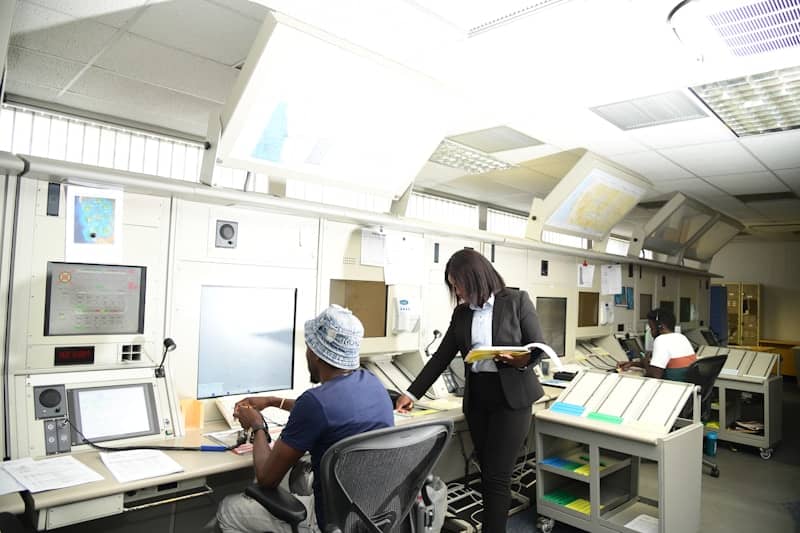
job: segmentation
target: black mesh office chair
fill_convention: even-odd
[[[689,367],[684,381],[700,386],[701,390],[700,395],[700,402],[701,408],[700,419],[703,423],[707,422],[710,417],[711,411],[711,395],[715,381],[724,366],[727,356],[725,355],[707,357],[699,358]],[[711,468],[710,473],[712,477],[718,477],[720,473],[717,465],[708,459],[704,457],[703,464]],[[692,402],[688,402],[681,415],[682,418],[692,418]]]
[[[409,514],[422,488],[449,439],[453,429],[453,422],[444,420],[380,429],[346,438],[333,445],[324,455],[321,465],[321,478],[326,523],[318,526],[327,533],[371,532],[376,533],[399,532],[414,532],[414,526],[409,518]],[[301,502],[283,489],[264,489],[255,484],[246,489],[246,493],[261,504],[275,516],[290,524],[294,532],[298,532],[298,524],[306,518],[306,512]]]

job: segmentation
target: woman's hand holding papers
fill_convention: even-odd
[[[524,368],[529,364],[531,357],[530,351],[526,354],[520,355],[521,354],[503,353],[497,354],[494,358],[495,363],[502,363],[515,368]]]

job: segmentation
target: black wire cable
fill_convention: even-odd
[[[203,448],[203,444],[199,447],[179,446],[140,445],[132,446],[128,446],[110,447],[97,444],[86,437],[82,433],[72,422],[68,417],[64,419],[79,436],[83,439],[83,443],[87,444],[96,449],[103,451],[124,451],[139,450],[194,451],[202,452],[209,451],[228,451],[233,449],[233,447],[220,445],[213,448]]]

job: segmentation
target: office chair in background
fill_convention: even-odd
[[[699,358],[689,367],[684,381],[690,383],[700,386],[700,403],[701,407],[700,420],[704,424],[709,420],[711,412],[711,395],[715,381],[722,369],[727,359],[727,355],[720,355],[708,357]],[[720,472],[718,466],[710,460],[703,456],[703,464],[711,468],[710,473],[712,477],[719,477]],[[692,403],[688,401],[686,406],[681,414],[682,418],[692,418]]]
[[[357,531],[388,532],[418,532],[409,515],[435,464],[442,453],[453,431],[452,421],[446,420],[406,425],[372,431],[349,437],[334,444],[324,455],[321,465],[321,478],[326,523],[318,526],[327,533],[348,533]],[[290,524],[293,532],[297,532],[299,523],[306,519],[306,511],[301,502],[283,488],[266,489],[252,484],[245,493],[257,501],[275,516]]]

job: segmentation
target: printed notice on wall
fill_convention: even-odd
[[[613,265],[601,265],[601,295],[612,295],[619,294],[622,290],[622,274],[621,265],[617,264]]]
[[[103,263],[110,264],[119,263],[122,259],[122,232],[123,194],[121,190],[102,189],[68,186],[66,204],[66,237],[65,260],[69,262]]]

